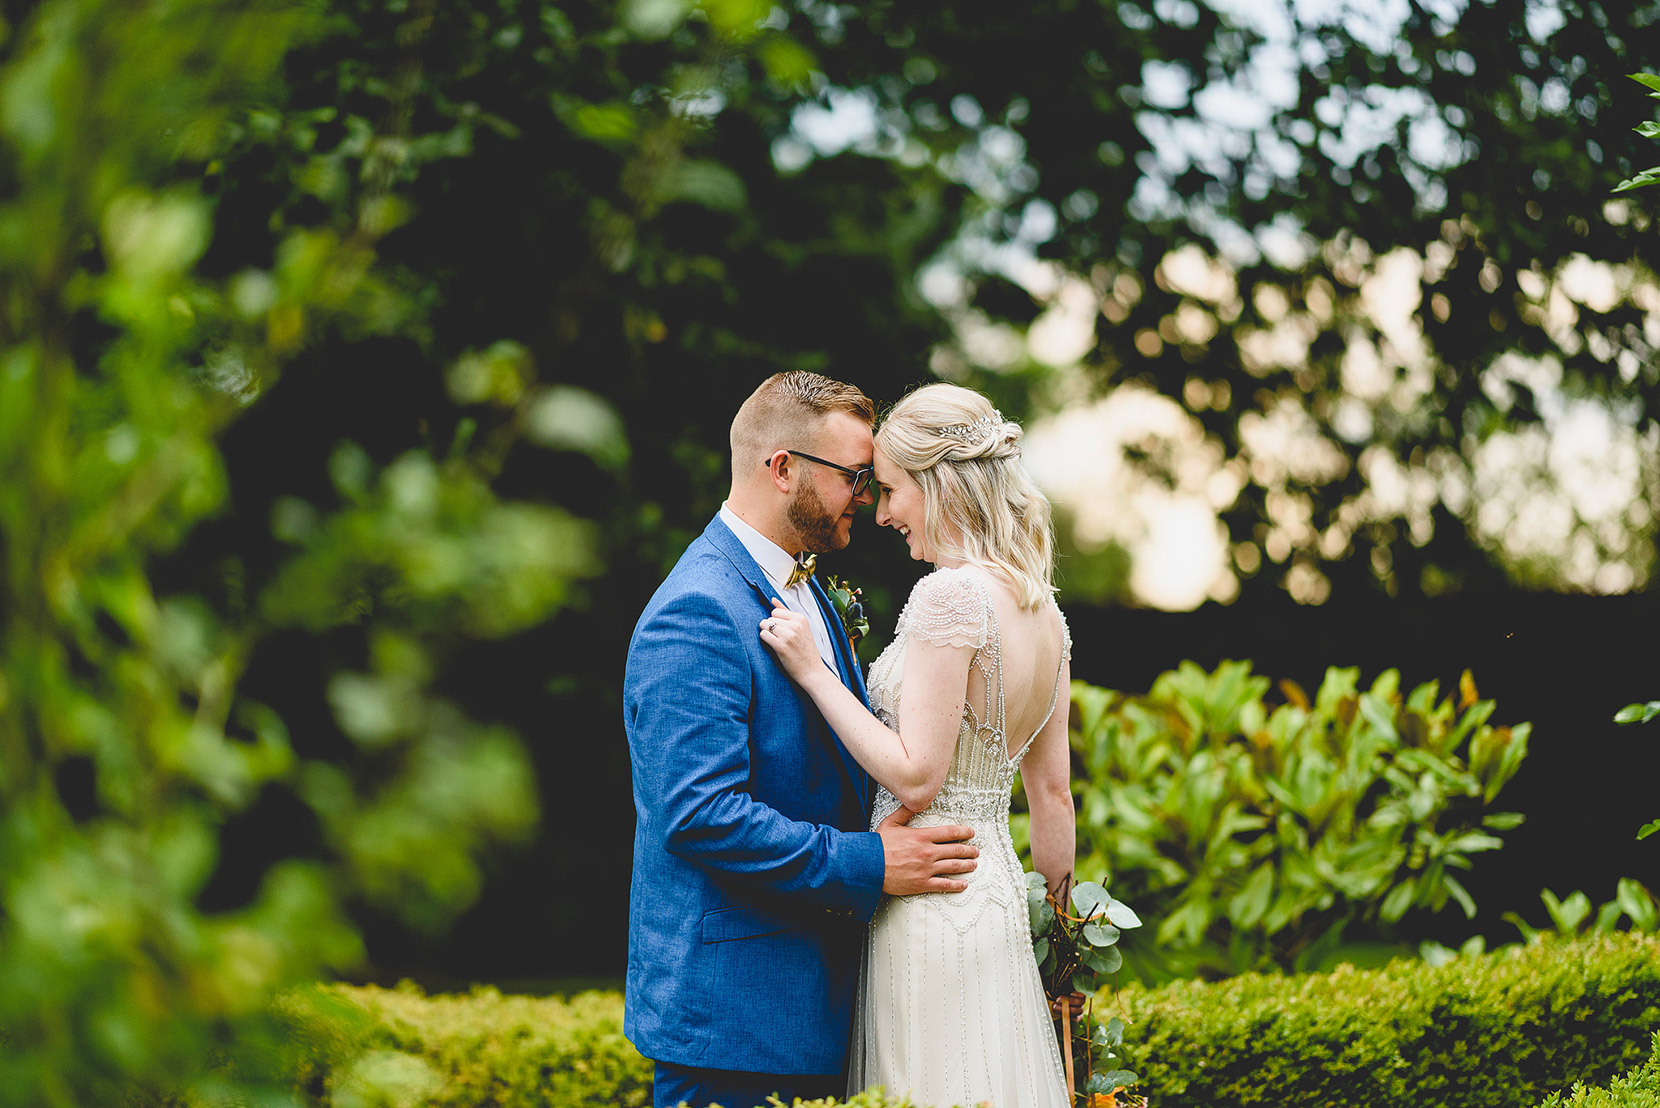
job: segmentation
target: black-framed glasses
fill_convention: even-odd
[[[836,470],[849,475],[852,479],[852,494],[855,498],[860,495],[869,487],[874,471],[873,465],[856,468],[850,468],[800,451],[786,450],[787,453]],[[770,458],[764,464],[770,465]]]

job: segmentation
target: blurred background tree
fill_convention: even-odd
[[[1127,0],[1109,5],[1049,3],[955,19],[902,4],[803,7],[819,21],[826,102],[869,120],[857,141],[873,152],[933,165],[974,192],[961,232],[921,280],[955,334],[931,354],[936,371],[996,391],[1034,415],[1069,406],[1064,444],[1041,461],[1085,548],[1126,544],[1169,557],[1173,544],[1150,544],[1132,496],[1103,494],[1119,465],[1165,489],[1213,564],[1197,566],[1200,587],[1175,595],[1127,583],[1144,601],[1182,607],[1267,587],[1316,604],[1345,582],[1403,596],[1522,587],[1617,593],[1644,586],[1653,570],[1657,494],[1654,241],[1645,200],[1609,200],[1609,189],[1633,168],[1641,106],[1619,88],[1657,6],[1589,1],[1324,6]],[[799,127],[782,148],[796,162],[834,148],[819,132]]]

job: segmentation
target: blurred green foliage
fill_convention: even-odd
[[[1623,724],[1640,723],[1646,722],[1660,715],[1660,701],[1651,701],[1644,703],[1640,702],[1630,704],[1621,709],[1614,717],[1615,722]],[[1636,837],[1640,840],[1648,837],[1660,831],[1660,818],[1650,821],[1639,828]]]
[[[225,442],[323,358],[369,358],[390,337],[431,336],[434,302],[386,243],[418,210],[409,193],[424,167],[464,155],[478,119],[430,118],[414,106],[437,17],[433,2],[388,6],[387,80],[359,75],[355,113],[303,104],[282,70],[297,50],[340,40],[346,13],[288,2],[46,0],[23,11],[0,43],[0,654],[0,1104],[69,1106],[161,1101],[286,1103],[293,1093],[284,1031],[267,1006],[281,989],[362,963],[354,910],[368,907],[419,931],[437,931],[479,894],[483,848],[530,832],[538,807],[531,763],[511,728],[479,720],[443,688],[444,669],[463,647],[537,627],[573,599],[569,583],[597,572],[598,530],[553,502],[504,499],[496,489],[504,458],[519,441],[615,468],[630,455],[616,412],[590,391],[538,383],[534,365],[512,341],[481,342],[446,359],[449,392],[480,415],[454,421],[446,438],[380,455],[351,441],[324,444],[328,485],[274,496],[251,529],[264,540],[231,548],[214,573],[177,558],[228,517],[245,516]],[[295,733],[286,714],[245,691],[262,648],[281,636],[357,642],[356,664],[332,665],[324,685],[330,719]],[[721,183],[675,176],[674,135],[685,125],[667,112],[635,112],[664,165],[642,165],[632,180],[641,205]],[[300,808],[254,872],[219,853],[222,830],[276,796]],[[341,388],[346,423],[375,438],[374,413]],[[322,418],[281,426],[284,441],[314,441]],[[578,139],[606,148],[627,136],[590,122]],[[227,167],[262,159],[270,172],[226,177]]]
[[[1660,167],[1654,167],[1637,172],[1631,177],[1620,182],[1613,191],[1619,192],[1660,182]],[[1647,73],[1630,74],[1632,79],[1638,82],[1650,90],[1647,95],[1652,99],[1660,99],[1660,76]],[[1638,125],[1634,130],[1637,134],[1650,139],[1660,138],[1660,123],[1650,120]]]
[[[563,999],[502,994],[493,988],[475,988],[465,995],[429,996],[406,981],[395,988],[328,986],[297,990],[281,998],[276,1009],[298,1051],[291,1079],[297,1089],[311,1089],[318,1102],[340,1108],[350,1105],[398,1105],[467,1108],[490,1102],[509,1108],[534,1105],[637,1107],[651,1104],[652,1066],[623,1036],[621,996],[616,992],[585,992]]]
[[[1593,910],[1592,902],[1585,892],[1577,890],[1566,897],[1559,897],[1549,888],[1542,890],[1540,897],[1549,917],[1549,930],[1535,928],[1517,913],[1506,912],[1503,918],[1517,927],[1526,942],[1537,941],[1541,935],[1552,933],[1561,937],[1573,937],[1584,934],[1603,934],[1613,931],[1622,918],[1629,920],[1632,929],[1651,932],[1660,930],[1660,900],[1637,879],[1622,878],[1617,881],[1615,897]]]
[[[1105,873],[1112,887],[1157,923],[1150,937],[1126,935],[1124,945],[1131,972],[1144,978],[1321,969],[1344,954],[1344,940],[1376,939],[1414,907],[1439,911],[1450,899],[1472,916],[1475,905],[1453,871],[1470,868],[1473,856],[1503,845],[1495,833],[1517,825],[1521,816],[1492,810],[1498,794],[1526,757],[1529,726],[1491,727],[1492,702],[1479,699],[1467,673],[1458,693],[1442,698],[1435,682],[1402,693],[1393,669],[1362,690],[1357,669],[1330,669],[1312,701],[1295,683],[1281,682],[1282,704],[1269,705],[1270,682],[1242,662],[1224,662],[1212,673],[1190,663],[1161,676],[1146,695],[1131,696],[1075,682],[1071,723],[1078,794],[1079,873]]]

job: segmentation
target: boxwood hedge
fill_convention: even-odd
[[[1294,1104],[1336,1108],[1538,1108],[1546,1097],[1576,1085],[1602,1084],[1642,1063],[1660,1026],[1660,938],[1626,932],[1573,941],[1546,940],[1440,965],[1401,961],[1382,969],[1299,976],[1248,975],[1214,983],[1186,982],[1150,989],[1127,987],[1113,1007],[1130,1025],[1125,1044],[1154,1108],[1217,1108]],[[499,1108],[637,1106],[650,1104],[651,1065],[621,1036],[622,1000],[616,993],[583,993],[567,1000],[508,996],[483,988],[464,996],[426,996],[408,984],[393,990],[332,985],[291,995],[284,1006],[305,1060],[296,1083],[317,1101],[341,1108],[495,1105]],[[1660,1108],[1648,1099],[1659,1076],[1651,1065],[1599,1091],[1577,1090],[1551,1108]],[[862,1108],[897,1108],[904,1103],[869,1094],[853,1101]]]
[[[1602,1086],[1589,1087],[1578,1082],[1568,1094],[1554,1094],[1545,1101],[1542,1108],[1660,1108],[1660,1032],[1656,1032],[1653,1042],[1653,1051],[1648,1061],[1637,1069]]]
[[[1524,1108],[1576,1082],[1600,1082],[1643,1061],[1660,1021],[1660,937],[1616,932],[1580,941],[1543,941],[1453,961],[1440,967],[1402,960],[1369,972],[1342,967],[1332,973],[1291,977],[1248,975],[1214,983],[1182,982],[1151,990],[1124,990],[1131,1064],[1158,1108],[1305,1104],[1333,1108],[1376,1108],[1380,1104],[1444,1108]]]

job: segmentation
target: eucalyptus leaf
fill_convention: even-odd
[[[1075,914],[1084,919],[1090,919],[1106,909],[1112,901],[1105,888],[1098,883],[1086,881],[1074,886],[1070,899]]]
[[[1125,929],[1133,929],[1141,926],[1141,920],[1133,910],[1125,903],[1114,900],[1107,906],[1106,913],[1107,919],[1118,928]]]
[[[1030,929],[1034,937],[1043,935],[1055,919],[1055,913],[1051,904],[1046,899],[1028,903]]]
[[[1108,1072],[1092,1072],[1087,1080],[1083,1092],[1090,1096],[1100,1095],[1104,1096],[1112,1094],[1115,1088],[1108,1079]]]
[[[1119,928],[1096,919],[1085,924],[1082,929],[1082,935],[1091,944],[1096,947],[1110,947],[1117,943],[1121,933]]]
[[[1111,974],[1117,972],[1122,967],[1122,953],[1117,947],[1086,948],[1079,956],[1085,965],[1099,973]]]

